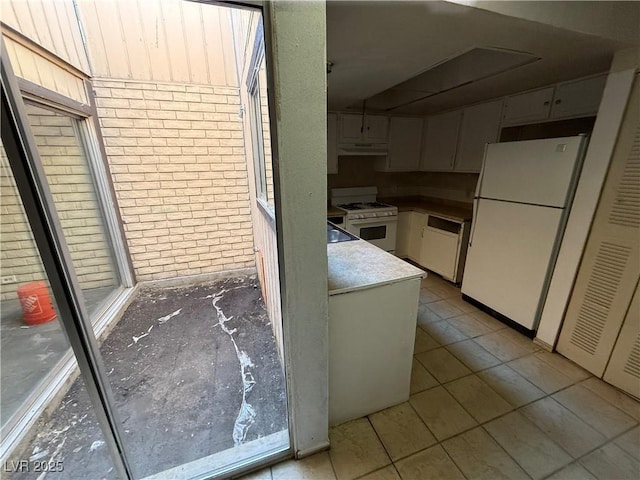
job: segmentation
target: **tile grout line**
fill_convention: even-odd
[[[440,387],[444,388],[447,393],[452,396],[454,400],[468,415],[477,422],[477,425],[471,428],[461,431],[450,437],[440,440],[436,438],[437,442],[436,446],[440,444],[446,453],[446,449],[441,444],[446,441],[457,437],[463,435],[468,432],[477,428],[480,428],[491,437],[506,455],[510,458],[528,475],[529,475],[527,471],[523,468],[517,460],[509,454],[499,442],[491,435],[489,431],[484,428],[485,425],[496,420],[504,417],[512,413],[517,412],[522,415],[519,411],[524,407],[536,402],[552,396],[554,394],[566,388],[569,388],[575,384],[570,385],[562,389],[552,393],[548,393],[541,389],[531,382],[525,377],[516,371],[513,371],[517,374],[534,385],[545,394],[544,396],[534,400],[530,402],[517,407],[513,405],[487,384],[487,387],[491,389],[495,394],[513,408],[509,411],[495,417],[483,422],[478,422],[474,416],[459,401],[446,389],[445,385],[460,379],[468,377],[470,375],[466,375],[457,378],[448,382],[442,383],[434,377],[438,383]],[[591,451],[578,458],[574,459],[572,455],[568,454],[555,440],[539,428],[536,424],[531,421],[526,417],[523,417],[528,421],[546,437],[550,439],[553,443],[557,445],[571,457],[572,461],[562,467],[563,468],[570,464],[574,462],[578,462],[582,458],[592,452]],[[610,441],[608,441],[600,445],[593,450],[594,451],[606,445]],[[582,418],[577,415],[572,411],[568,409],[570,411],[578,418],[586,424]],[[504,365],[510,368],[505,361],[499,365]],[[423,390],[425,391],[430,390],[437,387],[436,386]],[[425,423],[421,416],[418,413],[418,416],[423,423]],[[415,453],[411,455],[413,455],[427,449],[423,449]],[[455,465],[460,469],[456,462],[452,459]],[[637,425],[633,425],[635,426],[628,430],[634,429]],[[429,371],[426,366],[423,365],[426,370]],[[482,381],[486,384],[485,380],[479,379]],[[602,433],[597,430],[599,434]],[[419,360],[417,361],[422,364]],[[557,401],[552,398],[552,400]],[[427,429],[429,430],[427,425]]]
[[[600,399],[633,420],[634,425],[610,439],[602,432],[586,421],[576,412],[552,397],[556,394],[580,384],[591,378],[598,378],[591,374],[584,378],[577,379],[572,376],[560,370],[538,355],[536,357],[548,367],[569,379],[571,383],[559,389],[552,392],[545,391],[528,377],[513,369],[508,363],[524,358],[538,354],[541,350],[537,349],[522,356],[505,361],[496,356],[489,350],[478,343],[479,346],[498,359],[501,363],[476,372],[472,371],[471,374],[475,374],[499,366],[504,365],[512,370],[526,381],[530,383],[544,393],[544,396],[524,404],[517,407],[513,405],[487,384],[490,389],[509,404],[514,409],[482,423],[478,422],[478,424],[475,428],[482,428],[515,463],[528,475],[528,473],[515,458],[511,456],[484,426],[489,423],[512,413],[517,412],[522,415],[520,410],[529,405],[547,398],[550,398],[571,413],[578,419],[598,433],[604,436],[606,441],[581,455],[575,458],[570,454],[550,436],[534,423],[523,415],[523,417],[545,436],[556,445],[573,460],[565,465],[556,470],[543,478],[547,478],[564,469],[573,464],[578,464],[593,474],[581,461],[588,456],[610,444],[612,444],[628,455],[626,451],[617,445],[616,441],[640,425],[640,421],[615,405],[608,400],[590,389],[586,388]],[[470,375],[465,375],[444,383],[440,382],[426,366],[414,355],[414,359],[418,361],[436,381],[438,385],[442,387],[451,395],[453,395],[446,389],[445,385],[459,379],[468,377]],[[471,368],[466,363],[446,347],[464,341],[460,341],[452,342],[446,345],[442,345],[436,348],[443,348],[452,355],[466,367]],[[447,318],[443,318],[434,311],[429,308],[427,304],[435,302],[426,302],[424,305],[442,320],[427,323],[436,323],[440,321],[445,321],[465,315],[468,313]],[[460,432],[453,436],[441,441],[437,439],[438,441],[437,445],[441,445],[443,442],[464,434],[473,429],[471,428]],[[498,332],[505,329],[502,328],[483,335],[479,335],[475,337],[466,336],[468,340],[473,340],[476,338]],[[459,402],[453,397],[456,402],[461,406],[464,411],[470,415],[475,421],[475,417]],[[557,355],[564,360],[571,361],[556,352],[550,352],[548,353]],[[418,322],[418,327],[431,336],[431,333],[427,331]],[[434,386],[413,394],[415,395],[437,387]],[[507,337],[506,341],[517,345],[517,343]],[[456,328],[453,324],[451,328]],[[583,368],[576,364],[575,364],[579,368]],[[452,460],[457,467],[457,465],[453,459]],[[459,332],[465,335],[464,332]],[[431,351],[436,349],[426,350]],[[485,384],[484,380],[480,378]],[[423,419],[418,415],[421,420]]]
[[[625,454],[629,455],[627,452],[616,444],[615,445],[615,440],[628,433],[632,430],[640,425],[638,422],[637,424],[633,426],[616,436],[606,440],[605,442],[589,450],[580,456],[576,458],[571,462],[568,465],[575,463],[577,463],[588,471],[593,475],[596,476],[595,473],[591,472],[585,465],[581,463],[581,460],[610,444],[614,444],[614,445],[622,450]],[[581,420],[583,418],[577,417]],[[595,431],[600,432],[594,428]]]
[[[512,413],[519,413],[523,417],[525,421],[529,423],[536,429],[546,438],[547,438],[572,460],[566,464],[561,466],[558,470],[552,472],[544,477],[545,478],[565,468],[576,460],[575,458],[560,445],[556,442],[540,428],[538,426],[523,415],[518,412],[518,410],[514,410],[489,421],[491,422],[500,418],[502,418]],[[525,468],[520,462],[507,451],[502,445],[497,438],[492,435],[490,431],[483,427],[483,429],[507,454],[527,475],[532,476]]]
[[[329,448],[327,451],[327,453],[329,460],[330,465],[335,479],[338,480],[338,477],[337,472],[333,463],[330,452],[331,452],[331,443],[329,440]]]
[[[521,374],[508,365],[508,363],[530,356],[536,355],[541,350],[535,350],[524,355],[505,361],[496,356],[482,345],[478,343],[478,345],[499,360],[501,363],[476,372],[472,371],[471,374],[475,374],[498,366],[504,365],[512,370],[526,381],[530,383],[544,393],[544,396],[524,404],[517,407],[512,404],[503,397],[489,385],[487,385],[491,390],[513,408],[513,409],[498,416],[478,424],[472,428],[462,431],[451,437],[441,440],[436,439],[437,441],[436,445],[440,445],[445,441],[462,435],[476,428],[480,428],[490,436],[507,456],[513,460],[527,475],[529,475],[522,465],[504,449],[500,443],[483,427],[487,424],[512,413],[517,412],[522,416],[521,410],[527,406],[544,399],[549,398],[558,403],[572,413],[581,421],[592,428],[606,438],[604,434],[587,422],[575,412],[551,396],[579,384],[592,377],[597,378],[592,375],[585,378],[575,379],[561,371],[542,358],[538,357],[547,367],[559,373],[563,376],[571,380],[571,383],[553,392],[548,392],[542,389],[527,376]],[[615,441],[619,438],[638,426],[638,421],[614,405],[612,406],[635,421],[635,425],[626,430],[615,437],[608,439],[602,444],[601,444],[577,458],[575,458],[571,455],[550,436],[545,433],[540,427],[523,415],[526,421],[530,423],[546,437],[556,445],[573,460],[550,474],[544,478],[546,478],[574,463],[578,463],[585,468],[580,462],[580,460],[609,444],[613,443],[616,447]],[[443,348],[452,355],[466,367],[470,368],[464,361],[456,356],[455,353],[450,351],[447,347],[465,340],[473,340],[476,338],[498,332],[505,329],[498,329],[486,334],[474,337],[470,337],[462,332],[459,332],[468,337],[466,339],[450,343],[436,348]],[[448,394],[454,396],[446,389],[445,385],[457,380],[468,377],[470,375],[465,375],[444,383],[440,382],[426,366],[414,354],[413,358],[435,379],[439,386],[443,387]],[[435,315],[442,320],[427,323],[436,323],[442,321],[447,321],[451,318],[456,318],[468,313],[447,318],[443,318],[434,311],[429,308],[427,304],[435,302],[427,302],[424,304]],[[455,402],[459,404],[461,408],[475,420],[475,417],[454,397]],[[516,342],[506,337],[505,341],[518,346]],[[415,393],[414,395],[436,388],[436,386]],[[431,336],[430,332],[426,331],[418,322],[418,327],[422,329],[427,334]],[[609,401],[592,392],[608,404],[612,405]],[[425,353],[436,349],[431,349],[420,353]],[[419,419],[424,423],[422,417],[418,414]],[[427,449],[423,449],[411,455],[413,455]],[[549,353],[559,355],[553,351]],[[453,463],[459,468],[453,459]],[[457,327],[451,325],[452,329]],[[482,378],[479,379],[486,384]],[[566,358],[560,355],[561,358]],[[446,449],[443,448],[447,454]]]

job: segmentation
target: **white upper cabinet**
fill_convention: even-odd
[[[337,138],[337,131],[338,125],[336,113],[328,113],[327,118],[327,174],[337,174],[338,172]]]
[[[463,112],[463,116],[458,141],[454,170],[458,172],[477,172],[481,170],[486,144],[497,142],[499,137],[503,99],[481,104],[466,108]]]
[[[562,83],[552,86],[507,97],[504,110],[503,125],[517,125],[551,120],[580,117],[596,115],[598,110],[607,77],[607,73]]]
[[[559,84],[556,89],[551,111],[551,117],[555,119],[593,115],[597,113],[606,81],[608,75],[604,74],[598,76]]]
[[[388,139],[388,117],[377,115],[367,115],[363,116],[359,114],[341,114],[339,120],[339,143],[387,143]]]
[[[545,88],[507,97],[503,117],[503,125],[513,125],[518,124],[531,123],[548,119],[554,94],[554,86]]]
[[[341,114],[339,118],[339,139],[340,143],[350,143],[362,141],[364,136],[363,127],[363,120],[362,115],[348,114]]]
[[[368,142],[375,143],[388,143],[389,118],[385,116],[373,115],[367,115],[365,118],[365,137]]]
[[[378,170],[390,172],[415,171],[419,169],[423,123],[423,118],[401,117],[391,117],[390,124],[388,155],[385,157],[381,157],[376,167]]]
[[[454,165],[457,145],[458,133],[461,117],[461,111],[454,111],[429,117],[425,123],[425,132],[423,135],[423,140],[420,165],[420,170],[425,171],[451,171]]]

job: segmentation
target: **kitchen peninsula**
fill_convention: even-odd
[[[369,243],[360,239],[328,244],[329,342],[329,425],[337,425],[349,420],[361,417],[408,400],[420,284],[426,273]]]

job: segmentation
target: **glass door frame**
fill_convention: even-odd
[[[60,223],[58,219],[52,197],[29,124],[19,80],[15,77],[4,42],[0,38],[1,50],[1,127],[2,139],[15,181],[58,308],[59,317],[81,373],[118,476],[123,479],[134,478],[123,439],[124,431],[118,419],[114,399],[79,285]],[[291,380],[288,375],[285,361],[287,398],[289,448],[261,455],[257,461],[249,460],[221,467],[197,478],[214,478],[245,473],[294,455],[294,399],[291,394]],[[215,5],[259,11],[264,23],[265,47],[270,45],[269,3],[204,0],[193,0]],[[95,139],[99,138],[99,127],[85,121],[80,133],[84,148],[106,161],[102,147]],[[275,117],[270,115],[271,136],[274,176],[274,192],[278,214],[279,184]],[[274,78],[270,49],[266,48],[269,111],[272,115]],[[129,261],[120,273],[124,285],[135,282]],[[115,226],[121,233],[118,215],[117,211],[112,218],[107,218],[108,227]],[[114,194],[109,184],[99,184],[100,193],[107,193],[107,198]],[[64,113],[87,118],[88,112],[71,109]],[[282,264],[282,237],[278,234],[279,263]],[[129,259],[116,256],[119,267]],[[280,271],[281,292],[284,288],[284,273]],[[92,98],[92,115],[97,122],[95,105]],[[30,93],[27,98],[41,102]],[[45,101],[45,106],[55,106]]]
[[[54,205],[52,196],[39,157],[35,141],[30,131],[28,120],[19,86],[10,63],[6,46],[2,41],[1,70],[1,136],[9,164],[19,193],[55,299],[60,321],[76,359],[88,393],[118,476],[123,479],[133,478],[126,456],[121,429],[114,406],[113,397],[92,328],[62,229]]]
[[[106,162],[106,157],[100,150],[98,138],[98,132],[93,121],[97,121],[97,113],[90,107],[73,105],[69,102],[64,102],[63,98],[48,98],[54,96],[54,93],[16,77],[17,84],[25,104],[48,110],[72,119],[74,132],[79,143],[79,147],[86,158],[91,180],[95,191],[101,219],[104,223],[106,239],[112,252],[119,284],[117,288],[106,298],[103,305],[92,316],[91,320],[97,338],[110,318],[104,314],[110,310],[112,305],[126,290],[134,287],[134,275],[118,210],[114,205],[115,192],[111,183],[108,179],[110,174]],[[90,82],[86,80],[85,85],[86,92],[91,92]]]

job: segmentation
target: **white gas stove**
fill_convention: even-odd
[[[331,202],[333,206],[343,209],[346,213],[345,220],[345,230],[391,253],[395,252],[396,242],[397,220],[397,207],[376,201],[377,187],[354,187],[352,188],[336,188],[331,190]]]

